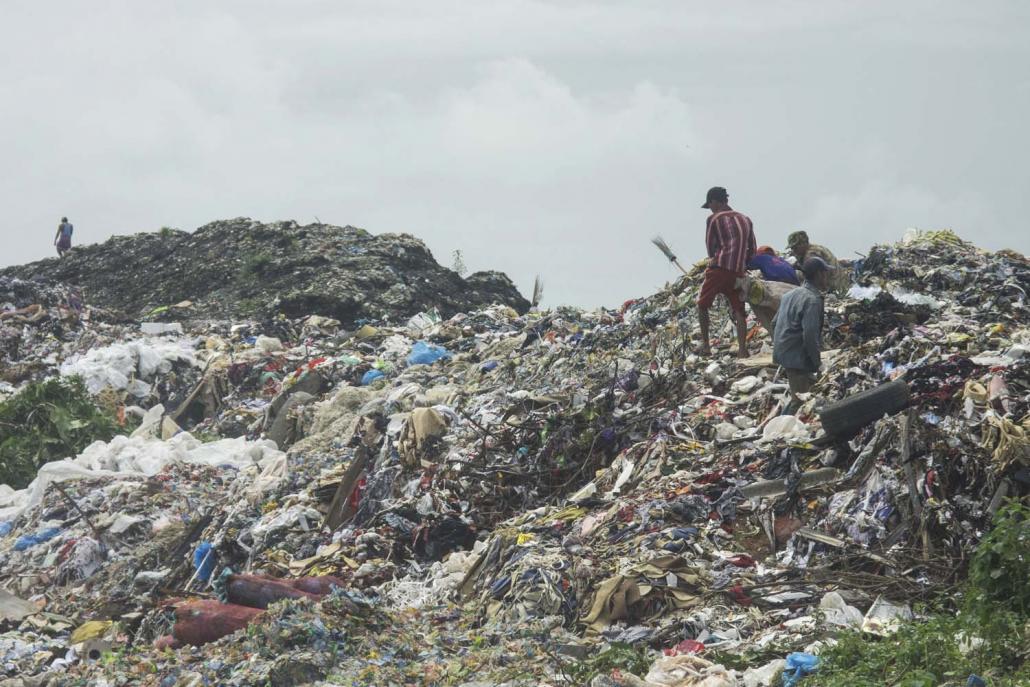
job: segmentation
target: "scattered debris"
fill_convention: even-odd
[[[954,588],[997,513],[1030,491],[1029,265],[1021,255],[983,252],[945,232],[876,248],[854,266],[859,286],[896,299],[885,312],[862,295],[827,295],[828,352],[820,380],[793,415],[780,415],[788,394],[761,327],[751,330],[752,359],[736,361],[729,322],[713,359],[700,359],[688,349],[701,273],[695,269],[666,290],[615,309],[529,311],[510,300],[461,295],[457,275],[445,296],[390,293],[409,263],[414,278],[429,252],[407,237],[372,237],[354,229],[259,225],[242,219],[167,238],[171,266],[188,259],[187,244],[242,237],[243,253],[201,267],[189,290],[158,278],[146,288],[97,280],[89,290],[103,306],[65,326],[56,314],[65,286],[39,291],[1,276],[0,303],[4,363],[23,369],[0,390],[10,404],[34,384],[71,372],[86,378],[81,395],[113,419],[139,425],[47,459],[29,483],[0,487],[0,570],[3,672],[23,682],[44,675],[67,684],[443,684],[482,687],[533,685],[657,686],[802,684],[818,677],[820,649],[842,631],[888,634],[922,602]],[[371,254],[382,272],[345,308],[337,271],[326,278],[332,299],[292,292],[280,299],[279,317],[249,319],[227,279],[243,270],[285,294],[277,264],[255,259],[227,269],[264,240],[319,247],[342,270]],[[80,248],[51,270],[54,277],[80,277],[78,262],[108,248]],[[103,315],[106,307],[182,327],[147,328]],[[134,259],[158,246],[156,237],[110,241]],[[832,411],[881,394],[858,411]]]

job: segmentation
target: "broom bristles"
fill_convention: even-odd
[[[531,303],[533,307],[538,306],[542,298],[543,292],[543,284],[539,275],[535,277]]]
[[[652,239],[652,243],[671,261],[675,261],[676,257],[672,250],[661,236],[657,236]]]

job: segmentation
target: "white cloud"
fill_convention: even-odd
[[[1023,68],[1030,52],[1017,27],[1028,11],[1013,1],[985,14],[964,3],[733,2],[718,5],[675,2],[439,2],[235,1],[214,3],[7,3],[0,38],[0,165],[4,247],[0,264],[49,256],[54,222],[64,213],[73,218],[80,242],[172,224],[187,229],[227,215],[357,224],[374,232],[407,231],[424,238],[443,261],[460,247],[471,269],[503,268],[527,291],[537,271],[548,281],[547,303],[613,304],[648,292],[676,274],[647,241],[662,232],[686,262],[702,257],[703,190],[719,182],[754,220],[762,242],[780,246],[789,230],[803,225],[842,255],[897,236],[908,226],[952,226],[990,247],[1030,248],[1023,222],[1030,210],[1024,155],[1030,96]]]
[[[985,234],[995,220],[995,214],[986,202],[970,193],[943,199],[926,189],[889,179],[871,178],[854,191],[826,194],[815,199],[810,212],[799,224],[799,228],[808,228],[815,242],[819,234],[837,237],[838,256],[852,258],[858,252],[864,253],[873,243],[888,243],[898,241],[909,226],[924,229],[951,229],[967,240],[983,245]]]

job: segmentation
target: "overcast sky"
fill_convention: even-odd
[[[385,1],[4,2],[0,28],[0,265],[52,256],[52,237],[62,213],[74,222],[78,244],[169,225],[187,230],[227,216],[356,225],[375,233],[408,232],[424,239],[444,265],[459,248],[469,269],[503,269],[527,293],[537,273],[546,281],[544,304],[612,305],[650,292],[677,274],[648,241],[660,232],[686,263],[703,257],[704,192],[711,185],[727,186],[732,206],[752,216],[759,242],[782,248],[788,232],[799,227],[843,257],[901,237],[907,227],[949,227],[984,247],[1030,251],[1030,2],[924,1],[696,2],[692,0],[613,2]]]

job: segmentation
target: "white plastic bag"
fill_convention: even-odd
[[[810,436],[807,425],[802,422],[796,416],[790,415],[781,415],[768,422],[763,430],[763,438],[766,440],[783,439],[792,440],[806,440]]]

